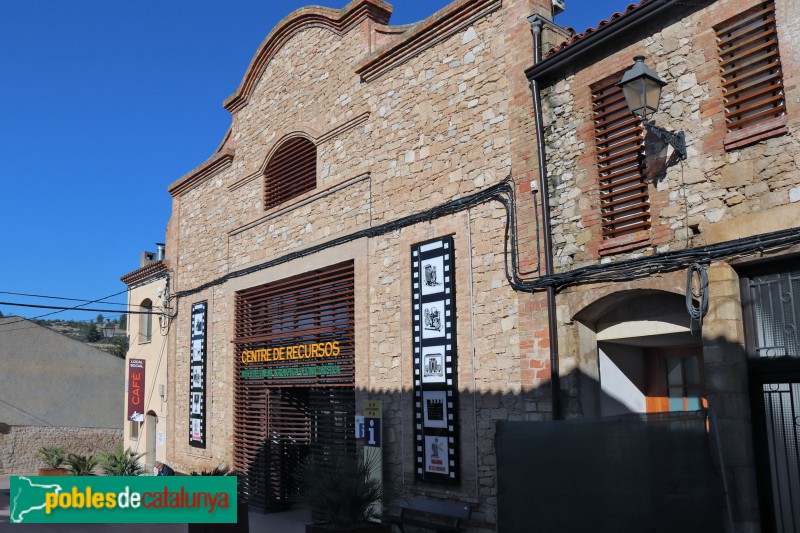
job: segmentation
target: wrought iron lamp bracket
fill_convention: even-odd
[[[662,140],[668,143],[680,156],[682,160],[687,160],[687,153],[685,141],[685,133],[682,131],[676,133],[657,126],[653,121],[644,121],[644,124],[648,131],[653,133]]]

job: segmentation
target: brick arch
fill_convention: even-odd
[[[392,12],[392,6],[382,0],[354,0],[340,10],[314,6],[304,7],[293,12],[276,25],[261,44],[245,73],[243,80],[233,95],[226,99],[223,105],[229,112],[234,113],[246,106],[260,77],[277,52],[297,33],[309,28],[322,28],[342,36],[365,20],[371,20],[379,24],[386,24]]]
[[[647,287],[627,288],[621,289],[612,285],[593,293],[596,297],[589,303],[573,314],[573,320],[583,323],[591,327],[602,319],[607,321],[612,313],[625,315],[619,311],[630,307],[635,303],[639,303],[644,300],[652,304],[653,317],[663,314],[667,308],[674,309],[685,305],[685,293],[670,287],[671,290],[666,290],[662,287],[656,288]],[[620,316],[619,321],[625,321],[625,317]],[[631,319],[636,317],[627,317]]]

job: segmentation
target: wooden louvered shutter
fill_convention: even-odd
[[[293,137],[282,144],[273,155],[268,164],[265,173],[265,188],[264,203],[265,209],[269,209],[316,188],[316,147],[312,141],[302,137]]]
[[[720,65],[727,132],[732,133],[752,125],[784,115],[786,111],[775,20],[775,7],[773,2],[766,2],[729,20],[715,28]]]
[[[241,497],[255,507],[270,511],[286,509],[298,491],[294,475],[299,464],[306,456],[355,454],[354,426],[355,406],[354,267],[352,261],[238,292],[235,297],[235,313],[236,377],[234,415],[235,468],[245,474]],[[240,356],[243,350],[259,350],[267,347],[303,345],[338,341],[341,353],[336,357],[310,361],[291,359],[258,363],[243,363]],[[333,374],[321,375],[314,372],[294,374],[288,372],[277,377],[277,371],[312,367],[334,363],[339,371]],[[245,378],[242,371],[274,371],[273,377]]]
[[[605,240],[650,228],[650,209],[648,187],[644,174],[644,130],[639,119],[630,112],[621,89],[615,85],[621,78],[618,74],[591,86],[599,181],[602,234]]]

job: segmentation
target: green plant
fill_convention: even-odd
[[[138,461],[146,454],[142,453],[137,454],[133,451],[129,449],[125,449],[119,445],[113,452],[105,453],[100,455],[99,464],[106,475],[113,476],[138,476],[143,474],[145,470],[143,465]]]
[[[334,528],[347,528],[367,523],[379,516],[380,505],[384,498],[379,481],[371,477],[370,473],[375,466],[374,461],[358,461],[349,457],[332,457],[325,460],[308,459],[301,464],[297,476],[300,489],[297,502],[311,510],[312,517]]]
[[[211,470],[205,469],[199,472],[192,471],[190,475],[195,476],[239,476],[236,472],[229,467],[220,467],[218,466]]]
[[[68,469],[71,475],[80,476],[92,475],[92,470],[99,464],[99,458],[89,455],[85,455],[69,454],[66,459],[68,465]]]
[[[49,447],[45,446],[36,451],[36,456],[41,459],[47,469],[53,469],[60,468],[66,458],[66,452],[64,448],[60,447]]]

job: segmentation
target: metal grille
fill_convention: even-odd
[[[598,165],[602,232],[603,238],[608,239],[650,228],[650,207],[648,189],[644,174],[644,130],[639,119],[629,111],[621,89],[615,85],[622,75],[615,75],[595,84],[591,87]]]
[[[791,383],[765,383],[763,387],[767,440],[773,509],[776,532],[787,533],[800,531],[800,382]]]
[[[293,137],[282,144],[269,161],[265,173],[265,194],[264,201],[265,209],[269,209],[315,188],[316,184],[316,147],[313,142],[303,137]]]
[[[338,341],[341,354],[320,361],[291,359],[246,364],[240,357],[236,358],[234,461],[237,469],[247,474],[242,487],[242,498],[256,507],[269,511],[283,510],[290,505],[297,490],[294,474],[300,461],[310,454],[316,458],[355,453],[354,429],[355,404],[354,389],[354,263],[349,262],[236,293],[235,303],[235,342],[238,355],[247,350],[258,350],[270,346],[293,346]],[[336,373],[327,374],[312,372],[296,374],[274,372],[278,370],[312,369],[323,367],[338,369]],[[247,378],[254,370],[272,372],[269,377]]]
[[[800,358],[800,340],[798,336],[798,320],[800,320],[800,270],[757,275],[749,279],[750,293],[752,304],[752,326],[755,333],[755,354],[757,358]]]
[[[766,2],[741,14],[715,28],[722,81],[726,123],[728,132],[734,132],[755,123],[784,115],[786,111],[775,20],[775,7],[773,2]]]

